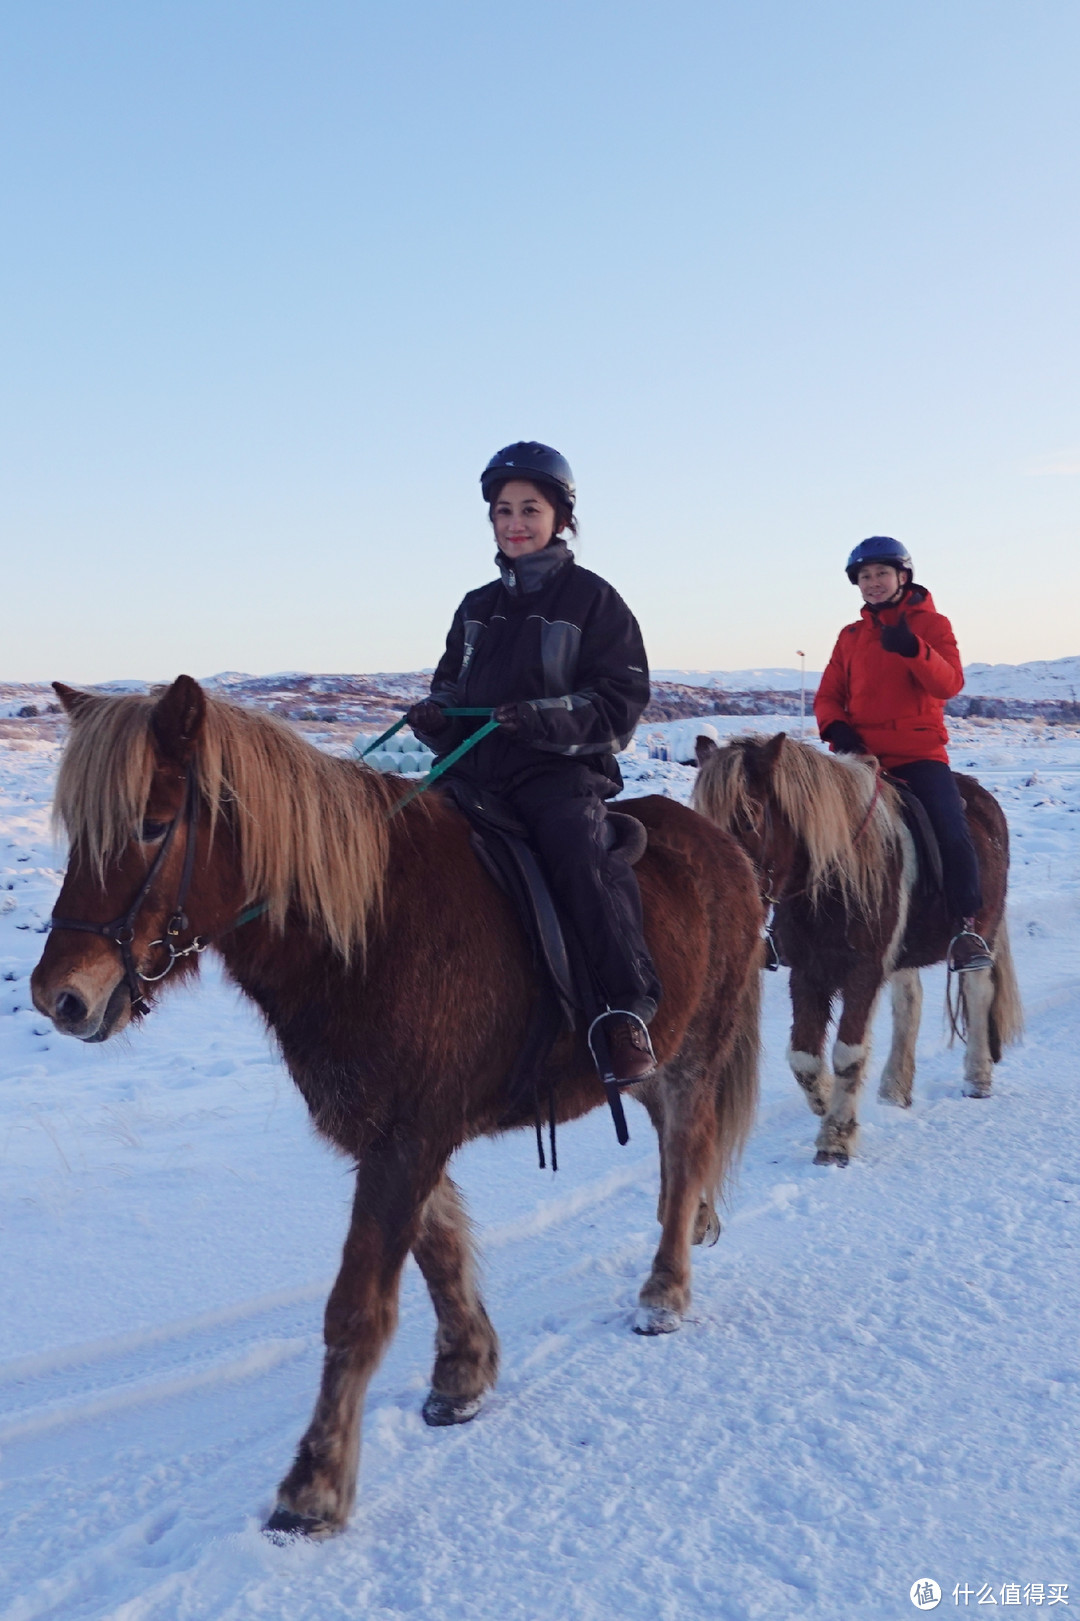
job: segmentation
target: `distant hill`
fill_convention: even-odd
[[[229,671],[203,679],[206,687],[238,702],[263,707],[299,723],[360,728],[386,725],[427,691],[431,671],[365,674],[309,674],[289,671],[260,677]],[[733,671],[653,670],[653,698],[643,717],[647,723],[703,715],[799,714],[801,677],[798,669],[777,667]],[[976,663],[967,667],[965,691],[947,706],[950,714],[1080,720],[1080,655],[1051,661],[1031,661],[1017,665]],[[46,684],[0,683],[0,717],[56,717],[55,694]],[[97,690],[114,692],[147,690],[147,684],[129,679],[100,684]],[[806,672],[806,705],[809,712],[821,672]]]

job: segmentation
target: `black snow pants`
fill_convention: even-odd
[[[951,769],[943,761],[917,760],[890,768],[890,773],[906,782],[924,806],[941,849],[946,902],[955,921],[975,917],[983,906],[978,858],[970,834],[962,801]]]
[[[613,791],[610,781],[581,763],[535,775],[516,787],[492,784],[527,827],[546,870],[556,902],[575,931],[589,965],[602,1006],[627,1010],[648,1022],[654,1014],[662,991],[644,938],[640,894],[635,872],[625,859],[604,846],[605,796]]]

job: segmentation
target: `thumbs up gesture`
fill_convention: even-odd
[[[919,650],[919,642],[917,636],[909,629],[906,613],[901,613],[896,624],[883,626],[881,636],[882,647],[887,651],[909,658],[914,658]]]

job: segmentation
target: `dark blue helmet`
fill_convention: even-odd
[[[847,576],[852,585],[857,583],[858,571],[861,566],[875,563],[886,564],[897,569],[905,569],[913,576],[913,567],[911,557],[903,544],[889,536],[874,536],[861,541],[851,552],[846,565]]]
[[[490,460],[481,475],[481,483],[484,500],[490,504],[496,486],[515,478],[520,478],[543,485],[552,486],[573,511],[576,493],[573,473],[567,460],[556,450],[539,442],[516,442],[498,451]]]

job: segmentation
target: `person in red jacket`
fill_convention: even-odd
[[[885,770],[906,783],[924,805],[941,849],[946,900],[958,927],[949,958],[953,969],[967,971],[992,966],[989,949],[974,925],[982,904],[979,868],[960,795],[948,763],[945,703],[961,691],[964,678],[958,649],[949,620],[937,611],[928,590],[914,582],[911,558],[904,546],[891,537],[873,536],[853,548],[845,568],[850,581],[859,587],[864,601],[860,618],[840,633],[815,698],[814,711],[822,739],[837,753],[875,755]]]

